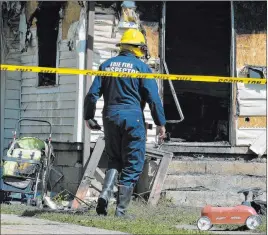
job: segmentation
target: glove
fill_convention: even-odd
[[[92,130],[97,130],[97,131],[101,130],[101,126],[99,125],[95,119],[90,119],[86,121],[88,127]]]

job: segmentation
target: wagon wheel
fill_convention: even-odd
[[[252,215],[248,217],[246,221],[246,225],[248,229],[253,230],[260,226],[262,222],[261,219],[262,218],[258,215]]]
[[[203,216],[199,218],[197,222],[197,226],[199,230],[206,231],[212,228],[213,224],[212,226],[211,220],[208,217],[204,216]]]

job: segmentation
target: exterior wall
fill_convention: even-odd
[[[16,72],[5,72],[6,79],[1,79],[1,87],[5,85],[4,89],[5,101],[1,101],[5,106],[5,115],[3,119],[4,125],[4,142],[6,147],[12,138],[12,134],[16,121],[20,118],[30,118],[46,120],[51,122],[52,126],[52,139],[56,157],[53,168],[63,174],[63,178],[58,183],[51,191],[58,192],[65,189],[75,193],[81,179],[82,170],[82,124],[79,128],[79,121],[82,116],[81,103],[81,96],[83,100],[83,85],[84,77],[79,75],[57,75],[57,85],[53,87],[37,87],[38,81],[38,73]],[[85,51],[85,13],[85,8],[82,9],[77,2],[69,2],[66,7],[64,17],[59,32],[57,58],[57,67],[64,68],[77,68],[84,69]],[[7,64],[12,64],[30,66],[38,66],[38,42],[36,34],[36,25],[34,21],[31,28],[32,36],[32,40],[26,52],[20,53],[25,41],[26,21],[37,7],[36,1],[31,1],[26,3],[26,7],[19,17],[18,21],[19,29],[19,36],[15,37],[5,25],[5,30],[6,40],[2,43],[7,46],[7,51],[4,62]],[[27,121],[21,123],[20,130],[20,134],[24,136],[35,136],[44,140],[48,138],[49,128],[44,124]],[[58,180],[59,175],[52,170],[51,175],[52,185]],[[69,50],[68,43],[70,41],[74,42],[74,46],[73,50]],[[78,148],[76,144],[71,142],[80,142]]]
[[[4,114],[1,118],[3,122],[3,128],[1,128],[1,132],[4,131],[1,135],[3,146],[4,149],[8,147],[9,142],[11,141],[13,136],[12,132],[14,129],[16,123],[20,117],[20,107],[21,85],[21,72],[12,72],[6,71],[1,73],[1,84],[1,88],[3,92],[1,95],[1,107],[3,103],[4,109]],[[20,56],[20,52],[19,41],[17,31],[19,28],[17,27],[12,30],[7,26],[6,22],[4,22],[2,34],[3,44],[3,51],[1,51],[3,58],[3,63],[8,64],[21,64]],[[19,17],[15,19],[18,21],[21,19]]]
[[[38,77],[38,73],[32,73],[22,72],[21,103],[22,108],[21,113],[21,118],[38,118],[49,121],[53,126],[53,140],[64,142],[77,142],[77,136],[75,127],[77,127],[77,107],[78,94],[77,90],[79,85],[78,80],[79,75],[57,75],[58,83],[55,87],[37,87]],[[61,25],[58,41],[57,63],[59,68],[78,68],[79,62],[78,53],[80,48],[75,46],[75,50],[70,51],[67,45],[68,41],[72,39],[77,43],[78,35],[74,34],[74,38],[67,38],[68,31],[67,30],[70,25],[78,20],[79,20],[80,8],[77,3],[78,8],[73,6],[72,2],[70,7],[69,4],[65,11],[65,17]],[[28,51],[21,54],[21,65],[38,66],[38,48],[36,34],[36,27],[34,24],[31,30],[33,37],[30,48],[29,46]],[[33,135],[45,140],[48,135],[48,127],[39,123],[27,122],[23,122],[21,125],[21,132],[24,136]],[[36,9],[32,5],[34,4],[29,1],[27,14],[28,16]],[[73,14],[73,18],[69,16]],[[76,25],[77,29],[80,25]]]
[[[57,141],[74,141],[73,136],[74,131],[76,98],[77,75],[58,75],[58,85],[54,87],[37,87],[38,77],[37,73],[32,73],[22,72],[21,105],[22,109],[21,114],[21,118],[37,118],[49,121],[53,126],[53,139]],[[58,67],[70,67],[77,68],[77,57],[76,53],[68,50],[66,39],[60,42],[58,52],[59,59],[58,60]],[[23,122],[21,125],[21,134],[25,136],[28,135],[34,135],[43,139],[47,138],[48,130],[46,125],[43,126],[38,123],[28,122]],[[29,49],[28,52],[22,53],[21,58],[22,65],[38,66],[37,57],[37,40],[35,36],[32,43],[34,46]],[[32,33],[36,36],[36,30],[33,28]]]
[[[4,129],[4,95],[5,91],[4,87],[5,85],[5,81],[4,72],[2,71],[0,71],[0,77],[1,75],[0,84],[0,152],[2,155],[3,151],[3,145],[4,135],[3,137]],[[3,41],[4,40],[3,35],[4,34],[0,34],[0,63],[3,63],[4,61],[4,57],[5,51],[4,49],[5,45]],[[0,32],[4,31],[3,30],[2,11],[0,11]],[[2,2],[0,2],[0,9],[2,9]]]
[[[107,14],[98,12],[98,7],[95,11],[94,34],[94,44],[93,49],[94,47],[93,64],[93,70],[98,70],[101,63],[115,55],[119,52],[118,47],[114,46],[120,41],[122,35],[122,31],[114,32],[118,22],[114,14],[108,13]],[[151,114],[147,103],[144,112],[146,122],[153,124],[153,130],[148,130],[147,135],[147,142],[151,143],[155,141],[156,128],[153,122]],[[101,126],[103,126],[102,117],[102,111],[104,102],[102,97],[97,103],[97,107],[96,111],[95,118]],[[91,132],[91,141],[95,142],[101,133],[102,132],[97,132],[93,131],[95,132]],[[155,48],[150,49],[155,51]],[[148,30],[148,26],[146,29]]]
[[[267,23],[266,17],[267,13],[267,2],[234,2],[234,12],[236,36],[236,67],[237,65],[238,76],[244,77],[245,75],[240,70],[246,65],[267,66],[267,59],[266,54],[267,44],[266,39],[267,29],[266,31]],[[244,84],[236,84],[237,96],[237,104],[236,137],[236,145],[240,146],[245,145],[247,146],[252,144],[256,138],[257,138],[266,131],[266,120],[267,114],[266,110],[267,104],[266,98],[267,98],[266,85]],[[250,120],[245,124],[245,119]]]

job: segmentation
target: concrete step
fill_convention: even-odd
[[[191,161],[187,160],[175,160],[170,164],[168,174],[189,174],[193,173],[202,174],[210,174],[233,175],[242,175],[259,176],[266,177],[266,163],[247,162],[243,161],[225,161],[221,160],[215,161],[203,160],[205,161],[199,160],[195,160]]]
[[[236,191],[236,192],[242,189],[255,187],[259,187],[265,190],[266,188],[266,177],[260,177],[240,175],[226,175],[204,174],[196,174],[194,175],[186,174],[184,175],[167,175],[164,185],[164,189],[180,190],[184,188],[191,187],[189,188],[203,187],[210,190],[217,190],[222,191],[220,190]]]
[[[240,205],[243,200],[244,200],[244,196],[233,191],[166,191],[164,196],[168,199],[172,200],[173,203],[178,206],[200,207],[202,207],[206,205],[211,205],[218,206],[216,205],[225,206],[231,206]],[[266,201],[266,193],[262,194],[258,199]]]

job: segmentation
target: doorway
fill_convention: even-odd
[[[166,2],[166,9],[165,48],[165,58],[170,74],[193,75],[205,75],[230,76],[231,31],[231,7],[230,2]],[[231,85],[227,83],[211,83],[174,81],[173,84],[185,118],[181,123],[168,123],[166,126],[167,132],[171,133],[171,141],[198,142],[229,142],[229,128]],[[180,119],[170,89],[168,82],[164,80],[164,92],[163,97],[166,120],[176,120]]]

